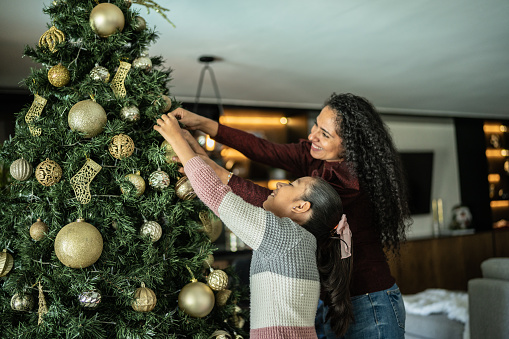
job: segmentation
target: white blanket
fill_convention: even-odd
[[[426,291],[411,295],[403,295],[403,298],[406,312],[410,314],[427,315],[437,313],[442,313],[447,314],[448,318],[459,321],[465,324],[463,339],[469,339],[469,325],[468,302],[468,294],[465,292],[450,291],[442,289],[427,289]]]

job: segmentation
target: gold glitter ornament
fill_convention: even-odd
[[[140,230],[140,235],[146,237],[144,236],[149,236],[153,243],[157,241],[161,238],[162,234],[162,230],[161,225],[154,221],[145,221],[141,227]]]
[[[170,183],[170,179],[168,174],[161,170],[159,169],[150,174],[149,179],[149,185],[153,187],[156,190],[160,190],[164,189],[168,187]]]
[[[24,181],[28,179],[32,175],[33,169],[32,165],[26,160],[23,158],[21,158],[16,160],[11,164],[10,169],[10,173],[13,178],[20,181]]]
[[[11,270],[13,267],[14,261],[12,255],[8,253],[6,249],[4,249],[0,254],[0,277],[6,276]]]
[[[59,182],[62,176],[62,170],[60,166],[54,160],[47,159],[42,162],[36,167],[35,174],[37,181],[41,184],[45,186],[51,186]]]
[[[44,46],[48,47],[51,52],[53,53],[57,51],[56,46],[58,44],[64,41],[65,39],[65,34],[54,26],[52,26],[49,30],[42,34],[42,35],[39,40],[39,47],[43,47]]]
[[[166,104],[161,108],[161,112],[164,113],[170,111],[172,103],[171,99],[166,95],[162,95],[162,97]]]
[[[102,168],[99,164],[89,158],[88,157],[86,162],[83,166],[70,180],[76,195],[77,200],[82,204],[88,204],[91,199],[90,189],[89,185],[93,179]]]
[[[145,54],[142,54],[141,56],[133,60],[132,65],[133,67],[138,68],[144,71],[144,72],[148,72],[151,71],[152,67],[152,62],[150,58]]]
[[[110,74],[107,68],[102,66],[97,65],[91,70],[90,75],[90,77],[95,81],[101,81],[106,83],[108,82],[110,78]]]
[[[207,285],[194,279],[191,282],[183,287],[178,296],[178,305],[181,310],[192,317],[201,318],[207,316],[213,309],[215,301],[214,293]]]
[[[136,32],[140,32],[146,29],[146,21],[143,17],[139,16],[135,16],[135,25],[134,23],[135,30]]]
[[[120,60],[120,64],[116,73],[110,85],[110,86],[116,97],[121,98],[125,97],[126,95],[126,90],[124,82],[127,75],[132,65],[129,63]]]
[[[103,38],[105,38],[116,32],[120,32],[124,29],[125,21],[124,15],[121,9],[115,5],[110,3],[100,3],[93,8],[90,14],[89,23],[93,31],[98,35]]]
[[[62,87],[66,85],[70,82],[70,73],[69,71],[66,67],[59,63],[59,64],[52,67],[50,69],[48,72],[48,79],[51,84],[56,87]]]
[[[39,218],[38,218],[36,222],[32,224],[29,231],[30,233],[31,238],[35,240],[35,241],[39,241],[43,239],[46,235],[49,229],[47,225]]]
[[[195,198],[196,194],[193,189],[190,182],[187,177],[188,176],[184,176],[178,180],[175,186],[176,193],[179,198],[183,200],[190,200]]]
[[[222,221],[218,218],[211,216],[209,212],[205,210],[199,212],[199,217],[203,225],[203,229],[204,231],[210,239],[211,243],[217,240],[221,234],[223,229],[223,225]]]
[[[100,232],[92,225],[86,222],[82,219],[78,219],[74,222],[70,223],[62,228],[58,233],[55,239],[54,244],[55,253],[58,259],[66,266],[73,268],[85,268],[93,264],[98,260],[102,253],[103,247],[103,239]]]
[[[28,125],[30,131],[33,136],[39,136],[42,132],[41,128],[37,128],[31,123],[38,118],[42,112],[43,109],[47,102],[47,100],[39,95],[35,94],[34,96],[34,100],[30,108],[25,117],[25,121]]]
[[[131,156],[134,151],[134,143],[132,139],[127,135],[123,134],[119,134],[114,136],[110,142],[109,147],[109,151],[112,156],[117,159],[127,158],[127,157]]]
[[[221,306],[219,307],[225,306],[232,292],[231,290],[225,289],[217,292],[215,297],[216,299],[216,305]]]
[[[161,149],[162,147],[165,151],[165,158],[167,163],[170,164],[178,162],[172,159],[175,157],[177,157],[177,155],[170,144],[165,140],[164,140],[161,145]]]
[[[210,268],[210,273],[207,277],[207,283],[212,290],[217,291],[225,290],[228,284],[228,276],[224,271],[216,269],[216,270]]]
[[[92,100],[88,99],[79,102],[72,106],[68,114],[68,123],[71,130],[83,133],[85,138],[91,138],[103,132],[105,126],[107,122],[107,117],[104,108],[99,104]]]
[[[17,293],[11,298],[11,302],[10,304],[12,309],[16,311],[27,312],[32,310],[35,304],[35,302],[33,296],[29,294],[23,293]]]
[[[102,296],[99,290],[95,289],[92,290],[83,292],[78,296],[78,300],[81,306],[88,309],[92,309],[97,307],[100,303],[102,299]]]
[[[142,283],[140,288],[135,291],[134,299],[132,303],[132,307],[135,311],[140,312],[150,312],[155,308],[157,301],[156,295],[152,289],[145,287],[145,283]]]
[[[138,172],[126,175],[125,178],[129,181],[134,185],[136,191],[135,194],[136,196],[140,196],[144,193],[146,186],[145,181],[141,176],[139,170]],[[125,191],[121,188],[122,194]]]
[[[132,105],[131,106],[127,106],[123,107],[120,111],[120,116],[122,120],[130,122],[134,122],[139,120],[140,118],[140,113],[139,109],[136,106]]]

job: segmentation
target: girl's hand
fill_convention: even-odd
[[[169,114],[164,114],[155,122],[158,124],[154,125],[154,130],[158,131],[168,142],[172,143],[176,136],[181,136],[181,129],[177,120],[173,115]]]
[[[193,130],[199,130],[213,137],[217,136],[218,127],[218,123],[215,121],[210,119],[194,113],[182,108],[178,108],[168,114],[174,116],[183,124],[184,124],[186,129]]]

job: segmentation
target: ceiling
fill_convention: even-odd
[[[173,70],[171,95],[182,101],[194,102],[202,64],[197,59],[203,55],[211,55],[222,59],[211,64],[224,104],[298,108],[318,108],[332,92],[350,92],[366,97],[383,113],[462,117],[509,118],[509,0],[445,0],[441,1],[419,0],[358,0],[352,1],[330,0],[262,0],[252,1],[226,0],[154,0],[171,11],[165,13],[176,27],[169,24],[160,14],[135,4],[131,9],[137,9],[151,27],[155,27],[161,38],[148,50],[151,56],[161,55]],[[43,4],[50,5],[50,0],[24,0],[20,1],[3,1],[0,17],[0,89],[19,88],[20,81],[28,75],[31,67],[39,67],[26,57],[22,58],[24,45],[36,45],[51,19],[42,12]],[[206,72],[200,102],[216,103],[210,75]]]

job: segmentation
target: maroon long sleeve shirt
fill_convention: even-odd
[[[395,282],[384,254],[382,245],[376,233],[372,216],[371,205],[368,195],[360,189],[358,179],[345,162],[330,162],[314,159],[310,154],[311,143],[306,140],[291,144],[276,144],[248,133],[225,126],[220,124],[215,140],[239,151],[252,160],[274,167],[283,169],[299,177],[306,176],[321,177],[334,187],[342,199],[344,212],[347,216],[352,233],[353,269],[350,291],[352,296],[370,293],[390,288]],[[257,206],[261,206],[271,191],[242,178],[233,175],[229,183],[234,193],[240,196],[248,202]]]

